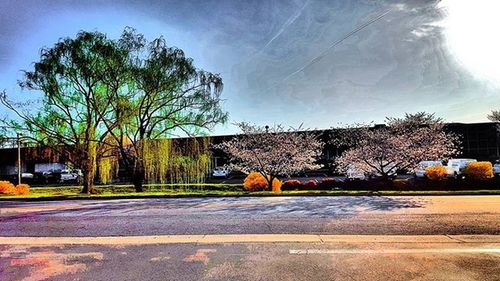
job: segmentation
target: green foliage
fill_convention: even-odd
[[[98,165],[98,169],[99,181],[103,184],[108,184],[110,183],[117,177],[118,173],[118,162],[116,158],[114,157],[105,157],[100,159]]]
[[[187,183],[203,183],[205,179],[210,172],[211,168],[211,164],[209,146],[209,139],[204,138],[202,139],[192,139],[172,140],[168,139],[152,140],[148,140],[144,142],[143,151],[143,156],[145,172],[145,178],[148,182],[184,184]]]
[[[88,32],[82,31],[74,38],[63,38],[52,47],[42,49],[39,62],[34,63],[33,70],[24,72],[24,78],[19,83],[22,88],[43,94],[41,100],[31,100],[27,97],[25,103],[14,103],[8,100],[4,93],[1,97],[1,101],[5,106],[16,114],[18,118],[4,121],[5,126],[22,133],[24,137],[71,156],[65,160],[73,162],[75,167],[82,168],[84,175],[84,192],[91,191],[96,169],[97,145],[106,134],[108,128],[104,122],[105,118],[111,118],[112,112],[109,105],[117,90],[114,82],[124,77],[124,63],[127,59],[129,50],[123,48],[116,42],[107,38],[105,34],[98,32]]]
[[[110,106],[113,110],[113,120],[108,123],[109,131],[119,145],[120,153],[129,171],[133,171],[133,181],[138,191],[142,189],[143,180],[162,182],[199,182],[206,174],[209,162],[203,153],[182,157],[174,151],[175,146],[168,143],[158,143],[150,141],[168,138],[175,134],[182,132],[190,136],[202,133],[227,120],[227,113],[222,110],[220,96],[223,86],[221,76],[195,68],[192,59],[186,57],[183,51],[177,48],[167,46],[166,40],[161,37],[148,42],[132,28],[125,31],[118,44],[126,49],[133,47],[135,51],[129,53],[128,62],[126,70],[129,80],[121,86]],[[130,142],[128,146],[123,145],[124,140]]]
[[[153,182],[166,183],[167,181],[167,170],[169,169],[170,161],[171,140],[167,139],[162,139],[160,140],[151,140],[145,141],[143,146],[142,157],[144,161],[145,173],[146,180]]]
[[[173,156],[170,163],[170,179],[171,183],[203,183],[206,177],[210,171],[210,157],[206,154],[201,154],[197,156]]]
[[[132,28],[126,28],[119,40],[108,39],[104,33],[82,31],[74,38],[63,38],[51,48],[43,49],[39,61],[34,64],[34,70],[25,72],[25,78],[19,83],[23,88],[43,93],[42,101],[16,104],[8,100],[5,94],[0,94],[0,101],[18,116],[21,121],[9,120],[2,122],[3,126],[23,132],[26,137],[57,150],[67,150],[75,167],[82,168],[84,175],[84,192],[90,191],[97,170],[101,181],[107,182],[111,180],[115,165],[102,157],[98,152],[103,145],[115,154],[105,157],[120,157],[126,167],[134,176],[137,191],[142,190],[142,183],[145,178],[160,182],[170,181],[199,182],[208,172],[209,162],[206,150],[182,158],[174,153],[171,158],[170,145],[149,143],[149,141],[167,138],[181,131],[189,135],[199,134],[227,120],[227,113],[222,110],[220,95],[223,87],[222,78],[218,75],[196,68],[191,59],[185,56],[183,50],[167,46],[166,40],[161,37],[149,42]],[[97,163],[102,167],[98,170]],[[157,145],[156,149],[150,145]]]

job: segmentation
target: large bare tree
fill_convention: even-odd
[[[288,176],[306,170],[320,168],[320,165],[316,164],[317,158],[321,155],[323,144],[317,137],[315,133],[307,130],[285,129],[282,125],[277,125],[272,127],[251,125],[247,123],[237,123],[243,133],[230,140],[215,146],[216,149],[220,149],[229,155],[231,160],[231,168],[237,170],[247,173],[254,172],[258,172],[262,174],[268,182],[268,186],[271,190],[273,180],[280,176]]]

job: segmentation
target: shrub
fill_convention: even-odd
[[[393,186],[395,190],[407,190],[411,188],[412,187],[411,182],[409,179],[396,179],[394,180],[393,181]]]
[[[257,172],[251,172],[245,179],[243,185],[245,190],[252,192],[268,190],[268,183],[265,177],[261,174]],[[272,184],[272,191],[275,192],[281,192],[281,188],[282,182],[278,179],[274,178]]]
[[[273,179],[272,186],[272,191],[275,193],[281,193],[282,181],[278,179],[274,178],[276,179]]]
[[[315,180],[310,180],[304,183],[304,187],[308,189],[315,188],[318,186],[318,182]]]
[[[425,173],[425,174],[428,179],[436,181],[445,179],[447,176],[448,175],[446,167],[438,165],[436,166],[431,166],[426,168]]]
[[[336,183],[336,180],[333,178],[322,178],[320,183],[319,184],[320,187],[325,188],[333,188]]]
[[[282,188],[285,190],[293,190],[300,189],[302,187],[302,183],[298,180],[288,180],[283,183]]]
[[[26,195],[30,193],[30,186],[27,184],[19,184],[15,187],[16,191],[16,194],[21,195]]]
[[[14,185],[8,181],[0,181],[0,194],[7,194],[11,195],[16,194],[16,189]]]
[[[489,162],[475,162],[468,164],[464,171],[464,174],[467,178],[479,180],[483,180],[488,179],[493,177],[493,168],[491,163]]]
[[[266,180],[260,173],[256,172],[251,172],[244,180],[244,184],[243,182],[244,189],[251,192],[258,191],[262,191],[266,189],[268,184]]]

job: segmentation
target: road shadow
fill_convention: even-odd
[[[318,197],[250,197],[228,198],[197,198],[155,199],[116,200],[100,201],[79,201],[43,202],[2,202],[0,209],[0,221],[30,219],[34,217],[58,215],[99,216],[128,215],[145,215],[152,214],[157,215],[177,213],[199,215],[225,215],[250,217],[254,216],[271,215],[277,216],[284,215],[326,217],[375,211],[388,212],[401,209],[424,208],[428,200],[422,198],[408,197],[362,196],[320,196]],[[1,212],[1,208],[25,208],[33,207],[35,211],[13,212],[12,214]],[[46,206],[54,206],[53,209],[43,210]],[[41,207],[37,212],[36,207]]]

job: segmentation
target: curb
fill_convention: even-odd
[[[398,193],[393,191],[342,191],[334,192],[300,193],[290,193],[286,192],[282,193],[252,193],[230,194],[181,194],[145,194],[140,196],[120,195],[113,196],[103,195],[82,195],[43,197],[35,198],[17,197],[4,198],[0,197],[0,202],[5,201],[16,201],[27,202],[50,201],[81,200],[103,200],[138,199],[151,199],[174,198],[212,198],[267,197],[326,197],[349,196],[475,196],[488,195],[492,196],[496,195],[500,195],[500,190],[488,190],[466,191],[423,191],[419,192],[413,191],[403,191]]]

